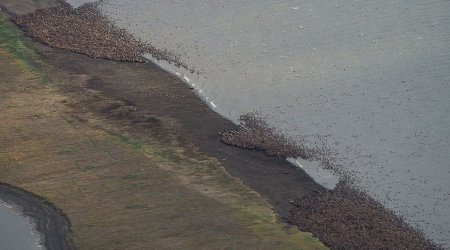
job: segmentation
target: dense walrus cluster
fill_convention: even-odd
[[[333,191],[329,191],[317,192],[307,196],[298,199],[292,202],[294,206],[291,212],[290,222],[298,227],[302,230],[311,232],[327,245],[334,249],[439,249],[434,245],[425,239],[422,234],[418,232],[406,224],[403,220],[384,208],[377,202],[361,193],[343,184],[339,184]]]
[[[403,220],[386,209],[379,203],[348,185],[340,183],[333,191],[316,192],[308,196],[292,201],[293,207],[290,218],[287,220],[292,224],[298,226],[301,230],[311,232],[332,249],[438,249],[419,232],[406,224]],[[240,117],[240,124],[236,129],[227,131],[221,134],[221,140],[227,144],[249,149],[255,149],[264,151],[269,155],[280,157],[300,157],[306,159],[322,159],[322,163],[326,163],[318,150],[313,150],[295,142],[280,131],[269,125],[259,113],[249,113]],[[334,169],[333,165],[327,168]]]
[[[69,4],[64,4],[58,7],[38,10],[30,14],[15,17],[13,20],[18,26],[22,28],[27,35],[36,39],[41,42],[50,46],[80,53],[96,58],[102,58],[120,61],[128,61],[141,62],[146,60],[140,56],[144,53],[155,52],[152,47],[136,39],[122,29],[117,28],[104,17],[100,15],[94,4],[86,4],[74,10]]]
[[[313,150],[308,150],[304,146],[297,143],[293,140],[271,126],[263,119],[259,113],[252,112],[241,116],[239,120],[241,124],[234,130],[225,131],[221,135],[221,139],[224,143],[235,146],[248,149],[255,149],[265,151],[266,154],[279,157],[301,157],[305,159],[311,158],[314,154]]]

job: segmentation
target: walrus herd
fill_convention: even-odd
[[[440,248],[426,239],[422,234],[406,224],[402,219],[398,217],[371,198],[356,190],[350,184],[340,183],[335,190],[317,192],[311,195],[292,200],[291,216],[286,220],[302,230],[311,232],[332,249],[436,249]],[[141,55],[150,52],[156,57],[167,58],[165,52],[158,51],[151,46],[138,40],[122,29],[116,27],[96,10],[96,4],[87,4],[75,9],[66,3],[58,7],[39,10],[30,14],[14,17],[13,21],[29,36],[49,46],[83,54],[96,58],[101,58],[120,61],[147,62]],[[234,130],[226,131],[221,134],[221,139],[224,143],[238,147],[265,151],[268,155],[281,158],[290,157],[301,157],[305,159],[320,159],[320,153],[296,142],[270,126],[254,112],[241,117],[241,125]]]

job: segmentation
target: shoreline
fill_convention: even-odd
[[[187,109],[186,103],[170,103],[168,92],[187,93],[184,100],[203,111],[203,106],[185,86],[174,82],[174,78],[154,65],[118,62],[91,58],[74,53],[52,48],[26,38],[21,31],[2,15],[0,21],[1,42],[0,51],[0,78],[0,89],[6,93],[0,101],[6,106],[4,122],[0,124],[1,140],[6,142],[5,147],[0,148],[0,166],[3,170],[2,181],[13,184],[46,198],[63,210],[70,220],[75,244],[79,249],[124,249],[128,248],[145,249],[150,246],[159,249],[182,247],[186,249],[238,247],[265,249],[324,249],[325,247],[317,238],[279,222],[270,204],[258,194],[227,173],[221,160],[204,154],[193,143],[182,139],[177,129],[181,124],[161,109],[162,116],[158,116],[122,97],[114,97],[106,91],[95,91],[111,77],[118,84],[138,84],[150,88],[145,92],[154,103],[148,103],[152,108]],[[204,119],[193,125],[203,125]],[[20,133],[15,129],[18,125],[22,128]],[[5,84],[12,80],[14,85]],[[199,110],[189,110],[195,114]],[[45,160],[39,158],[45,154]]]
[[[49,201],[32,193],[9,184],[0,182],[0,200],[10,205],[17,206],[20,210],[20,216],[26,217],[31,219],[36,231],[39,235],[46,250],[50,250],[65,249],[70,250],[75,249],[71,235],[70,226],[70,221],[64,213]]]
[[[158,48],[180,55],[181,60],[197,72],[191,73],[183,69],[177,70],[196,84],[215,105],[219,113],[235,122],[244,114],[256,110],[269,117],[268,122],[292,137],[297,142],[325,152],[326,159],[337,172],[354,179],[355,184],[433,239],[450,247],[447,235],[450,235],[450,204],[445,192],[450,189],[449,175],[446,162],[450,162],[448,143],[448,138],[440,136],[449,134],[450,115],[445,95],[450,57],[448,41],[450,24],[443,14],[450,11],[450,2],[409,3],[405,0],[396,1],[393,6],[380,2],[361,2],[356,5],[344,0],[337,0],[335,5],[322,5],[315,0],[300,4],[295,11],[286,2],[268,1],[263,3],[229,1],[219,5],[210,0],[190,2],[180,1],[125,1],[105,0],[97,8],[118,27]],[[415,40],[418,31],[421,35],[420,41]],[[72,4],[86,1],[71,0]],[[433,105],[426,101],[433,99]]]
[[[14,235],[30,234],[25,236],[30,236],[34,244],[32,245],[39,249],[46,249],[44,240],[43,233],[36,229],[36,219],[25,215],[22,213],[23,207],[13,203],[8,203],[0,198],[0,214],[3,214],[5,210],[7,211],[6,218],[8,219],[12,216],[16,217],[15,222],[19,225],[20,221],[26,221],[26,227],[25,231]],[[3,209],[3,213],[2,212]]]
[[[288,217],[292,208],[292,200],[302,196],[313,195],[319,192],[324,192],[324,188],[315,182],[301,170],[286,160],[274,157],[266,156],[263,152],[240,149],[220,143],[218,133],[226,129],[233,128],[237,126],[209,109],[180,79],[164,71],[156,65],[142,64],[133,64],[141,71],[151,70],[153,75],[157,75],[166,82],[177,84],[173,89],[167,89],[167,98],[166,103],[170,103],[178,97],[189,99],[180,101],[179,105],[167,109],[154,110],[160,100],[152,101],[146,99],[151,96],[140,95],[147,89],[142,85],[129,88],[120,81],[126,81],[126,75],[118,80],[107,78],[105,74],[94,74],[96,70],[101,72],[101,65],[111,65],[116,63],[112,61],[106,61],[99,59],[90,59],[90,64],[83,66],[84,56],[70,52],[46,48],[42,44],[39,48],[51,62],[55,66],[59,66],[62,71],[81,74],[98,76],[92,78],[78,86],[70,86],[73,95],[81,94],[87,90],[98,91],[112,99],[121,100],[126,100],[122,106],[133,106],[141,110],[151,110],[156,117],[163,117],[168,114],[183,125],[172,128],[182,141],[197,146],[204,153],[222,160],[230,174],[243,180],[245,184],[265,197],[274,207],[280,218]],[[85,105],[103,115],[118,121],[126,126],[130,126],[140,116],[130,110],[123,113],[116,113],[117,107],[107,110],[100,108],[87,97]],[[143,130],[130,128],[138,135]],[[134,63],[123,63],[119,63],[126,65]],[[183,87],[178,86],[181,82]],[[191,100],[193,96],[196,100]]]
[[[41,43],[38,49],[45,54],[49,52],[48,62],[63,71],[78,74],[98,75],[93,72],[101,72],[103,67],[109,67],[118,63],[129,65],[136,68],[140,71],[152,71],[146,74],[150,81],[152,75],[158,74],[158,78],[163,77],[167,83],[181,84],[174,89],[166,89],[164,95],[172,100],[165,99],[158,102],[149,101],[139,93],[135,86],[126,89],[126,81],[133,79],[118,75],[115,76],[123,82],[114,81],[106,83],[104,78],[95,76],[89,80],[86,86],[72,86],[66,90],[83,92],[87,90],[104,92],[109,98],[124,101],[124,106],[131,105],[151,112],[158,117],[171,116],[180,121],[185,126],[173,128],[177,130],[172,132],[189,144],[193,144],[206,154],[226,161],[228,169],[232,175],[242,177],[245,182],[259,190],[265,190],[267,186],[279,186],[284,185],[289,186],[288,190],[302,190],[308,185],[306,192],[299,192],[295,195],[304,195],[308,193],[325,190],[325,188],[318,184],[301,169],[282,158],[267,156],[263,151],[241,149],[221,142],[219,133],[232,128],[237,128],[236,124],[212,110],[186,83],[175,74],[168,72],[153,62],[144,63],[126,59],[122,61],[104,59],[101,53],[94,55],[89,54],[89,49],[82,51],[67,49],[68,43],[62,44],[63,48],[60,52],[49,50],[59,50],[52,41],[40,41],[37,33],[30,36]],[[291,206],[290,202],[292,191],[279,191],[275,194],[268,190],[262,192],[267,195],[281,217],[287,217]],[[134,115],[132,111],[127,111],[123,114],[116,114],[108,108],[104,110],[93,103],[89,103],[89,108],[109,117],[127,123],[133,123]],[[156,108],[162,102],[176,106],[169,109]],[[52,15],[51,8],[37,11],[41,14]],[[16,23],[22,29],[26,23],[15,18]],[[83,65],[86,57],[91,58],[88,65]],[[87,11],[91,12],[94,5],[88,5]],[[65,11],[69,7],[65,3],[63,7]],[[176,100],[175,96],[180,96],[183,100]],[[248,169],[241,169],[242,165],[247,165]],[[274,180],[273,175],[278,176],[279,180]],[[137,77],[142,82],[142,75]],[[149,91],[142,89],[143,94]],[[175,86],[166,86],[166,88],[172,88]],[[74,54],[69,57],[65,54]],[[45,48],[48,45],[51,49]]]

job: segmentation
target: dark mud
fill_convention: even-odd
[[[1,200],[9,204],[14,204],[21,208],[21,213],[25,216],[30,217],[36,225],[36,230],[40,233],[43,238],[45,248],[48,250],[70,250],[75,249],[72,239],[70,228],[70,222],[63,212],[50,202],[43,198],[35,195],[22,189],[4,183],[0,183],[0,200]]]
[[[104,27],[97,27],[101,22],[93,23],[89,13],[66,9],[67,5],[62,7],[39,11],[34,14],[15,18],[16,23],[37,40],[54,47],[77,52],[72,53],[37,44],[39,50],[47,62],[55,68],[54,74],[69,80],[70,84],[60,88],[79,102],[71,104],[81,112],[96,112],[122,125],[125,130],[136,135],[145,135],[172,134],[179,143],[193,144],[203,152],[220,160],[231,174],[240,178],[248,186],[259,193],[269,201],[280,216],[303,230],[311,231],[333,249],[435,249],[423,236],[404,224],[401,219],[395,216],[374,201],[368,202],[367,197],[346,186],[339,188],[335,191],[326,191],[302,171],[284,160],[273,156],[267,156],[264,152],[257,150],[248,150],[227,145],[221,142],[218,132],[236,130],[238,127],[212,111],[197,98],[194,92],[180,80],[152,64],[107,61],[95,58],[104,58],[137,62],[140,48],[128,47],[114,48],[124,43],[118,43],[113,46],[106,45],[98,46],[98,39],[105,41],[115,41],[122,37],[122,33],[111,33],[85,34],[110,29],[109,23]],[[82,47],[75,44],[72,25],[61,25],[68,22],[61,13],[66,14],[82,23],[85,40]],[[47,34],[40,25],[55,33]],[[90,58],[76,53],[86,54],[94,58]],[[42,20],[52,20],[44,25]],[[120,37],[107,37],[115,34]]]

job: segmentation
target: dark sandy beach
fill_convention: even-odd
[[[139,43],[124,35],[124,43],[116,43],[118,37],[109,37],[98,47],[89,47],[95,41],[87,40],[92,36],[68,37],[67,34],[85,34],[91,30],[96,30],[96,38],[103,36],[121,36],[123,31],[114,29],[95,11],[95,7],[85,7],[77,12],[65,5],[61,7],[38,11],[26,16],[16,16],[12,19],[31,37],[36,40],[35,46],[46,62],[51,66],[48,73],[63,79],[69,79],[70,84],[59,87],[61,91],[78,101],[69,104],[78,112],[81,119],[85,113],[93,112],[102,115],[136,137],[150,135],[166,143],[174,138],[177,143],[191,145],[207,155],[218,159],[230,174],[239,178],[249,187],[257,192],[270,202],[280,219],[297,226],[302,230],[311,232],[332,249],[432,249],[437,248],[415,230],[376,202],[353,190],[347,184],[334,191],[327,191],[315,182],[301,170],[280,158],[269,156],[260,151],[240,149],[221,143],[219,133],[236,128],[234,124],[209,109],[185,83],[151,63],[141,63],[136,56],[143,51]],[[51,236],[48,244],[64,244],[66,250],[73,247],[71,241],[63,240],[65,232],[69,232],[67,219],[53,206],[38,199],[23,191],[0,185],[0,197],[4,196],[19,205],[30,208],[25,214],[37,218],[39,231]],[[62,25],[64,18],[73,18],[79,25]],[[87,13],[96,13],[93,20],[85,19]],[[50,227],[44,227],[39,221],[51,221]],[[73,42],[83,40],[82,46],[75,46]],[[14,11],[10,9],[7,13],[14,16]],[[123,49],[123,44],[131,45]],[[311,220],[304,218],[306,213]]]

